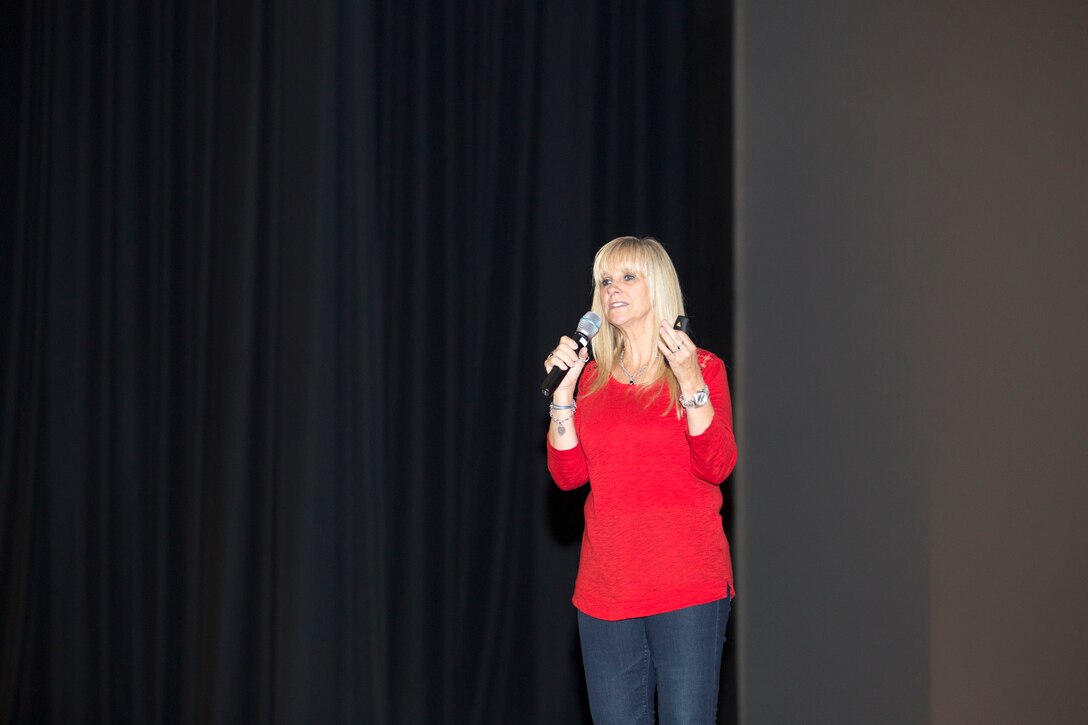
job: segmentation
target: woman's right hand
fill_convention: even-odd
[[[574,388],[577,382],[578,377],[588,359],[589,354],[586,348],[579,349],[578,343],[569,337],[563,336],[556,347],[549,354],[543,363],[547,372],[551,372],[552,368],[557,365],[568,372],[553,392],[552,399],[555,404],[569,404],[573,399]]]

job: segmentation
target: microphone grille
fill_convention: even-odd
[[[594,312],[590,311],[583,315],[578,324],[577,331],[589,338],[593,337],[599,331],[601,323],[601,319],[599,315]]]

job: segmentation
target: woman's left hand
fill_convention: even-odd
[[[682,388],[694,390],[701,388],[703,384],[701,373],[698,363],[696,347],[688,335],[681,330],[675,329],[666,321],[662,320],[660,324],[658,349],[664,356]]]

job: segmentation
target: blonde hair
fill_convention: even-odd
[[[673,320],[684,313],[683,299],[677,274],[669,256],[659,241],[651,237],[624,236],[613,239],[597,251],[592,268],[592,292],[591,309],[604,320],[600,330],[590,343],[597,366],[597,375],[582,395],[590,395],[602,389],[608,382],[624,343],[622,333],[607,321],[607,313],[599,293],[603,272],[621,269],[630,270],[646,280],[650,293],[651,304],[656,320]],[[679,418],[684,410],[679,404],[679,386],[674,375],[662,356],[656,356],[646,372],[646,382],[640,385],[640,393],[649,396],[648,400],[656,399],[662,385],[668,386],[670,403],[663,413],[675,407]]]

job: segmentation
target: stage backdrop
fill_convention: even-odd
[[[588,721],[571,604],[584,493],[560,494],[544,469],[545,400],[536,391],[545,354],[589,306],[591,253],[606,240],[622,234],[656,234],[675,255],[700,341],[731,359],[730,9],[717,2],[238,2],[7,3],[1,27],[0,181],[0,722],[576,723]],[[726,667],[722,720],[733,720],[732,667]]]

